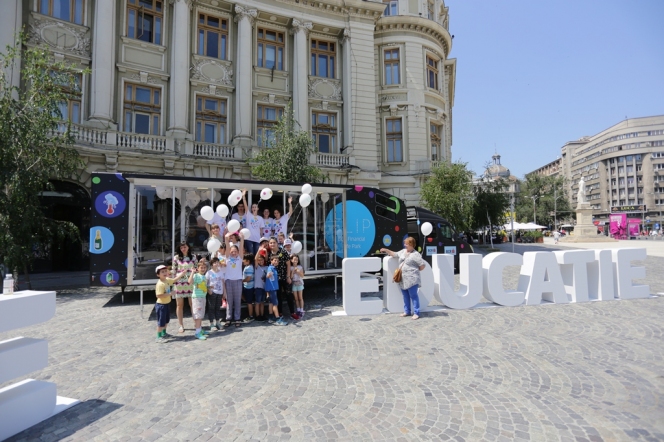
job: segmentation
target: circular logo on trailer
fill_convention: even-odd
[[[119,193],[115,191],[104,191],[95,199],[95,210],[101,215],[107,218],[113,218],[118,216],[123,213],[126,207],[126,203],[124,197]]]
[[[114,270],[110,269],[102,272],[100,276],[101,283],[106,286],[113,286],[117,284],[118,284],[120,278],[118,273]]]
[[[392,243],[392,239],[390,235],[384,235],[383,240],[383,244],[387,247],[389,247]]]
[[[89,251],[93,254],[101,254],[106,252],[111,249],[114,243],[114,236],[112,232],[107,228],[102,226],[95,226],[90,228]]]
[[[336,255],[343,258],[344,242],[346,239],[347,257],[363,257],[371,250],[376,236],[376,226],[372,215],[368,208],[361,203],[356,201],[348,201],[346,204],[346,216],[347,238],[344,238],[342,229],[343,223],[343,205],[340,203],[327,213],[325,224],[325,239],[328,245],[336,244]]]

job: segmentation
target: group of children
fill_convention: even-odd
[[[248,315],[242,322],[264,321],[284,326],[290,322],[280,314],[281,302],[278,292],[282,283],[281,291],[292,287],[292,293],[297,311],[291,311],[291,317],[297,321],[304,316],[303,290],[304,286],[304,269],[300,264],[298,254],[289,255],[289,240],[284,240],[284,245],[275,252],[268,249],[268,238],[261,238],[257,253],[244,253],[244,240],[241,235],[226,233],[226,241],[218,251],[212,254],[210,260],[200,259],[195,267],[191,266],[175,275],[176,269],[161,264],[155,269],[159,280],[156,285],[157,343],[167,342],[171,336],[166,331],[170,318],[169,306],[174,283],[185,281],[191,288],[191,307],[195,328],[195,337],[200,340],[206,340],[210,332],[224,330],[232,325],[241,326],[240,315],[242,298],[247,303]],[[210,325],[209,331],[203,329],[202,324],[206,311]],[[280,258],[289,260],[287,270],[280,262]],[[222,323],[222,311],[226,307],[226,321]],[[180,321],[180,333],[185,331]],[[267,317],[264,304],[268,304]],[[216,231],[220,226],[214,225]]]

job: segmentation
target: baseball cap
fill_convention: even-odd
[[[291,239],[285,239],[284,244],[285,245],[292,245],[292,243]]]
[[[165,265],[160,265],[156,267],[155,272],[158,273],[162,269],[167,268],[167,266]]]
[[[270,240],[266,237],[261,237],[259,241],[259,243],[261,243],[265,241],[269,241]]]

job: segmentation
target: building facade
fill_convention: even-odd
[[[584,178],[586,198],[591,205],[595,219],[602,223],[607,222],[609,213],[627,213],[630,217],[643,219],[647,228],[654,228],[655,224],[662,226],[664,206],[664,116],[654,116],[641,118],[627,119],[593,136],[570,142],[561,148],[561,170],[568,183],[569,198],[575,208],[577,204],[577,195],[580,178]]]
[[[336,184],[359,184],[382,188],[412,203],[418,203],[420,183],[438,161],[450,161],[456,60],[448,58],[451,48],[448,11],[443,0],[371,2],[356,0],[321,0],[316,2],[296,0],[253,1],[187,0],[4,0],[0,24],[0,48],[13,43],[16,32],[23,28],[27,36],[27,45],[46,48],[54,60],[65,61],[79,74],[80,95],[62,106],[63,115],[74,123],[78,150],[86,164],[76,183],[89,190],[91,171],[128,172],[234,179],[252,179],[250,160],[271,142],[274,124],[290,101],[299,127],[310,132],[317,150],[311,159]],[[91,74],[80,74],[87,67]]]
[[[555,160],[525,175],[527,177],[530,175],[537,175],[546,177],[549,176],[561,176],[561,159],[560,157]]]

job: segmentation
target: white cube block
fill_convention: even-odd
[[[0,342],[0,384],[16,378],[24,376],[34,371],[40,370],[48,366],[48,342],[45,340],[30,338],[18,337],[13,339]]]
[[[0,333],[34,325],[50,320],[55,315],[56,295],[54,291],[47,292],[33,291],[22,291],[17,292],[12,295],[0,295]]]
[[[28,379],[0,390],[0,441],[8,438],[48,418],[53,414],[56,404],[56,387],[54,383]]]

